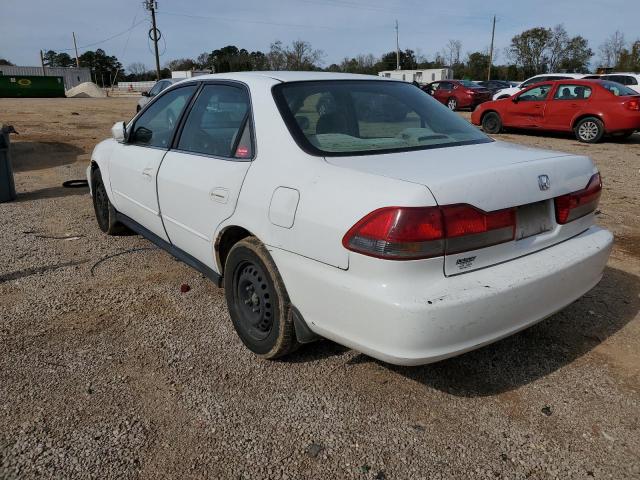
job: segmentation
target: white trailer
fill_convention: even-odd
[[[205,75],[213,73],[211,70],[188,70],[186,71],[171,71],[171,78],[177,79],[175,78],[183,79],[190,78],[202,75]]]
[[[398,80],[409,82],[416,82],[421,84],[425,84],[436,81],[451,79],[453,78],[453,70],[447,66],[442,68],[434,69],[406,70],[391,70],[379,72],[378,75],[381,77]]]

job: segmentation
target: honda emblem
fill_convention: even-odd
[[[538,178],[538,182],[539,188],[541,191],[545,191],[550,189],[550,180],[548,175],[539,175]]]

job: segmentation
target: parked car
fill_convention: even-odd
[[[491,80],[487,81],[481,81],[475,82],[479,85],[486,88],[490,91],[493,96],[497,91],[509,88],[511,88],[511,83],[507,81],[499,80]]]
[[[532,85],[540,82],[547,81],[569,79],[579,79],[586,76],[583,74],[561,73],[549,73],[547,74],[537,75],[526,80],[514,87],[502,89],[494,93],[493,100],[507,98]]]
[[[429,83],[423,89],[437,100],[446,105],[452,110],[467,108],[473,109],[481,103],[491,99],[491,92],[486,88],[468,80],[446,80]]]
[[[151,89],[147,92],[142,92],[142,96],[139,100],[136,108],[136,112],[138,112],[152,99],[164,90],[173,84],[183,79],[172,79],[164,79],[157,81]]]
[[[629,136],[640,128],[640,94],[618,83],[605,80],[561,80],[539,83],[528,88],[508,99],[487,102],[473,112],[471,119],[474,124],[481,125],[487,133],[498,133],[505,127],[513,127],[551,131],[560,131],[573,132],[579,141],[589,143],[597,143],[606,134],[624,137]]]
[[[586,293],[599,282],[612,245],[612,235],[593,222],[601,188],[599,172],[590,158],[498,143],[411,84],[368,76],[318,72],[246,72],[202,76],[183,81],[162,92],[128,123],[118,122],[111,128],[113,137],[96,145],[87,171],[98,227],[109,235],[130,227],[224,287],[231,322],[245,345],[259,356],[272,359],[293,351],[300,344],[324,337],[390,363],[413,365],[427,363],[469,351],[512,334],[553,314]],[[355,104],[378,106],[382,98],[409,111],[402,120],[358,117]],[[316,104],[329,95],[337,107],[319,116]]]

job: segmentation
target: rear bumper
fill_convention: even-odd
[[[510,335],[546,318],[576,300],[596,285],[601,278],[612,246],[613,237],[608,231],[594,226],[576,237],[544,250],[498,265],[451,277],[442,277],[442,259],[408,262],[382,261],[352,254],[350,270],[344,271],[277,249],[271,251],[285,282],[291,299],[315,333],[389,363],[404,365],[416,365],[430,363],[475,349]]]

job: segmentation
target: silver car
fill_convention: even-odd
[[[154,86],[147,92],[142,92],[142,96],[139,100],[136,108],[136,112],[138,112],[154,97],[173,84],[184,79],[174,78],[168,79],[162,79],[156,82]]]

